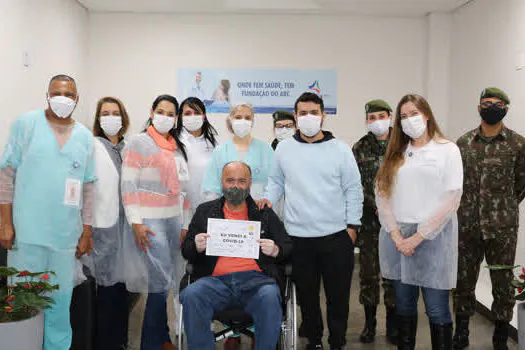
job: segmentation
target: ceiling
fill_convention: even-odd
[[[422,16],[432,12],[450,12],[472,0],[77,0],[90,11],[103,12],[163,13],[223,13],[227,14],[244,13],[267,14],[301,14],[354,15],[393,16]]]

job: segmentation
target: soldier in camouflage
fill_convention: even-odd
[[[365,105],[366,121],[369,133],[361,138],[352,148],[361,174],[364,198],[363,216],[361,220],[362,224],[357,240],[357,244],[360,250],[359,256],[360,274],[360,303],[364,305],[366,320],[364,329],[360,336],[360,341],[364,343],[370,343],[374,341],[376,333],[376,316],[377,306],[380,301],[380,271],[378,245],[380,226],[375,202],[374,187],[374,181],[386,151],[389,135],[392,109],[384,100],[372,100]],[[387,309],[387,336],[392,345],[397,343],[397,328],[395,320],[395,296],[393,286],[390,280],[383,279],[384,297],[384,302]]]
[[[458,273],[457,287],[454,296],[454,303],[456,314],[456,330],[454,338],[454,349],[463,349],[469,345],[469,319],[475,312],[475,289],[482,261],[484,256],[489,265],[514,265],[515,259],[518,226],[519,204],[525,197],[525,138],[504,126],[502,120],[507,113],[510,100],[505,92],[496,88],[488,88],[482,91],[478,110],[482,119],[481,126],[467,133],[458,139],[457,143],[462,155],[464,167],[464,180],[463,195],[458,213],[459,226]],[[507,349],[508,330],[515,303],[514,296],[514,288],[510,285],[513,278],[513,270],[490,270],[493,298],[492,311],[496,319],[493,340],[494,350]]]

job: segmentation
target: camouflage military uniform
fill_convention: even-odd
[[[454,298],[456,314],[461,317],[473,316],[475,309],[475,288],[484,255],[489,265],[513,265],[515,260],[519,210],[518,206],[525,196],[525,138],[504,126],[502,130],[497,136],[490,138],[482,136],[480,127],[462,136],[457,143],[462,155],[464,167],[464,180],[463,195],[458,214],[459,225],[458,280]],[[490,272],[494,299],[492,310],[497,320],[508,322],[511,320],[514,304],[514,291],[510,284],[514,273],[508,270]]]
[[[360,139],[353,147],[353,151],[361,174],[364,196],[364,205],[363,210],[362,225],[357,237],[357,245],[360,250],[359,256],[360,272],[360,303],[367,306],[371,306],[378,305],[380,300],[380,273],[378,244],[380,225],[376,212],[377,210],[375,203],[374,188],[374,181],[378,170],[386,152],[387,141],[378,141],[374,135],[370,132]],[[395,308],[395,295],[391,281],[383,279],[384,297],[385,305],[389,308]]]

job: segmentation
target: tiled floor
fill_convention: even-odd
[[[364,312],[361,305],[358,302],[359,286],[358,275],[358,265],[354,271],[353,286],[351,291],[349,325],[347,336],[348,344],[346,349],[396,349],[396,347],[388,344],[385,335],[385,327],[384,320],[385,314],[383,306],[378,309],[378,327],[376,341],[372,344],[361,344],[359,341],[359,335],[362,329],[364,321]],[[470,330],[470,340],[471,344],[468,350],[491,350],[492,346],[491,341],[493,329],[492,323],[480,315],[476,315],[471,321]],[[130,321],[130,348],[133,350],[139,350],[140,346],[140,333],[142,319],[145,303],[145,298],[141,298],[140,302],[137,304],[132,313]],[[422,301],[420,301],[419,322],[418,329],[417,344],[416,349],[431,349],[429,328]],[[243,338],[243,344],[242,349],[247,350],[251,348],[249,339]],[[518,350],[518,345],[514,342],[509,340],[509,350]],[[306,344],[304,339],[300,339],[299,350],[303,350]],[[174,325],[174,311],[170,311],[170,325]],[[172,296],[170,300],[169,310],[174,310]],[[325,334],[325,349],[329,349],[326,338]],[[216,349],[222,349],[221,344],[217,344]]]

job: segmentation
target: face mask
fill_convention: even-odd
[[[231,121],[232,127],[233,130],[235,135],[241,138],[245,137],[251,133],[252,125],[252,121],[243,119],[237,119]]]
[[[100,125],[102,129],[106,135],[113,136],[117,135],[120,130],[122,127],[122,118],[119,116],[101,116],[100,119]]]
[[[278,141],[280,142],[286,139],[293,137],[293,136],[295,133],[295,129],[293,128],[278,128],[276,129],[275,130],[275,135]]]
[[[416,115],[418,116],[409,117],[405,119],[401,120],[402,129],[404,133],[408,136],[413,139],[419,138],[425,131],[427,127],[426,123],[424,120],[422,115]]]
[[[202,127],[203,123],[203,116],[198,115],[195,115],[191,116],[183,116],[183,125],[188,131],[193,132],[197,131]]]
[[[308,137],[312,137],[318,134],[321,129],[321,123],[322,119],[321,116],[317,116],[309,114],[304,116],[300,116],[297,118],[299,131]]]
[[[170,117],[159,114],[155,114],[152,122],[154,127],[159,133],[164,134],[169,132],[175,125],[175,119],[174,117]]]
[[[390,121],[389,119],[385,119],[383,120],[377,120],[372,123],[367,125],[369,131],[373,133],[376,136],[381,136],[385,135],[388,131],[390,126]]]
[[[495,105],[491,105],[490,107],[484,108],[481,109],[480,114],[481,118],[488,124],[490,125],[494,125],[501,121],[505,116],[506,116],[507,112],[506,108],[500,108]]]
[[[237,187],[230,187],[232,188],[224,189],[223,187],[223,194],[226,200],[232,204],[235,205],[239,205],[243,203],[248,197],[250,194],[250,190],[249,188],[245,190],[241,189]]]
[[[64,96],[56,96],[48,99],[51,109],[55,114],[58,117],[63,119],[67,118],[71,115],[74,110],[76,106],[76,102],[74,100]]]

